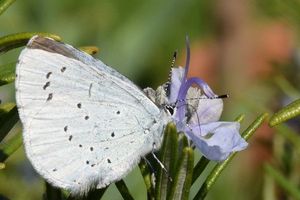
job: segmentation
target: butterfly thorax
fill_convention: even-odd
[[[163,122],[157,123],[153,125],[152,129],[155,130],[153,133],[155,136],[154,138],[156,139],[155,143],[157,148],[159,147],[161,142],[162,142],[163,131],[165,127],[168,123],[172,122],[172,116],[174,113],[174,107],[173,105],[169,105],[168,98],[165,90],[163,86],[159,86],[156,90],[153,89],[148,87],[143,90],[147,97],[151,100],[157,105],[160,110],[160,113],[159,120],[163,120]],[[161,127],[156,127],[156,125],[160,125],[163,124],[163,126]]]

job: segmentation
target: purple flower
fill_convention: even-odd
[[[211,89],[208,84],[199,78],[194,77],[187,79],[187,74],[189,67],[189,63],[190,55],[188,42],[187,45],[187,59],[185,68],[177,67],[179,68],[172,68],[170,88],[170,94],[168,99],[169,103],[175,103],[176,107],[175,112],[173,115],[173,120],[176,124],[177,129],[185,133],[193,142],[206,158],[217,161],[225,160],[232,152],[240,151],[246,148],[248,144],[240,135],[239,132],[240,124],[236,122],[224,122],[218,121],[221,115],[223,108],[223,103],[221,98],[216,98],[218,97]],[[192,85],[196,85],[199,87],[192,87]]]

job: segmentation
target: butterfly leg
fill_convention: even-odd
[[[154,152],[156,151],[156,147],[154,142],[153,147],[153,148],[151,153],[155,160],[157,161],[160,166],[164,171],[168,177],[169,180],[172,181],[172,177],[169,175],[168,171],[165,167],[163,163],[158,159]]]

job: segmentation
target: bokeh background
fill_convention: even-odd
[[[95,45],[101,49],[96,57],[121,72],[141,87],[150,87],[155,88],[167,80],[173,53],[176,49],[180,52],[175,65],[183,65],[185,61],[185,36],[189,35],[191,46],[191,70],[189,76],[197,76],[206,80],[217,94],[229,94],[230,98],[224,100],[224,113],[221,119],[229,121],[242,113],[246,114],[246,120],[242,125],[242,129],[259,114],[264,111],[271,112],[299,97],[300,81],[300,51],[298,47],[300,22],[300,0],[283,1],[277,0],[163,0],[140,1],[136,0],[127,1],[119,0],[87,0],[83,1],[61,0],[24,0],[15,2],[0,18],[0,36],[20,32],[47,32],[54,33],[62,37],[64,42],[77,46]],[[280,190],[270,190],[270,178],[265,174],[263,166],[265,162],[274,162],[280,166],[285,149],[290,146],[265,125],[259,130],[251,141],[248,149],[238,155],[226,170],[208,195],[208,199],[242,199],[246,200],[259,199],[290,199]],[[41,199],[44,189],[44,182],[34,171],[26,158],[23,147],[7,160],[5,169],[0,171],[0,193],[11,199]],[[135,199],[144,199],[146,192],[138,168],[125,179]],[[296,155],[291,155],[292,162],[288,176],[293,176],[294,183],[299,185],[299,160]],[[14,100],[14,85],[10,84],[0,88],[2,102]],[[0,56],[0,65],[17,60],[20,49]],[[105,194],[104,199],[122,199],[113,185]],[[191,192],[192,197],[202,183],[200,179]],[[299,118],[292,126],[299,132]],[[20,130],[20,123],[13,130]]]

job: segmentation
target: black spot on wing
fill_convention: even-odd
[[[114,137],[115,135],[115,133],[113,131],[111,134],[111,137]]]
[[[120,113],[120,111],[118,111],[115,113],[119,115]]]
[[[68,126],[65,126],[64,128],[64,132],[67,132],[68,128]]]
[[[62,74],[64,71],[65,73],[66,67],[62,67],[61,70]]]
[[[73,136],[71,134],[68,139],[70,142],[72,140]]]
[[[50,101],[53,97],[53,93],[49,93],[48,96],[47,101]]]
[[[46,78],[49,79],[49,78],[52,73],[53,72],[49,72],[46,74]]]
[[[89,119],[89,116],[85,116],[84,119],[87,120]]]
[[[50,82],[48,80],[48,83],[47,81],[43,87],[44,90],[46,90],[46,88],[50,86]]]
[[[111,160],[109,159],[106,160],[108,161],[106,162],[111,163]]]
[[[82,105],[81,103],[78,103],[77,106],[79,109],[83,106]]]

